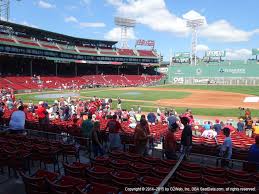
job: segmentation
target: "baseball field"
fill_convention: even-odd
[[[66,91],[47,91],[36,93],[22,94],[18,94],[17,97],[22,99],[26,102],[32,102],[36,103],[42,100],[46,101],[50,104],[52,104],[56,98],[70,96],[82,99],[88,99],[94,96],[103,98],[110,97],[114,99],[113,108],[116,108],[116,98],[119,96],[122,100],[122,108],[129,109],[132,107],[135,108],[141,106],[144,112],[156,111],[157,107],[164,109],[165,107],[170,108],[175,108],[177,112],[182,112],[187,108],[191,108],[195,115],[219,117],[219,116],[226,117],[238,117],[242,113],[239,109],[239,107],[250,108],[254,116],[259,116],[259,103],[248,103],[244,102],[245,97],[259,96],[259,87],[251,86],[211,86],[207,85],[199,86],[190,86],[162,85],[164,86],[148,87],[141,87],[133,88],[135,87],[123,88],[101,88],[82,90],[80,92]]]

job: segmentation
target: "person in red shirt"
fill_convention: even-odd
[[[111,152],[113,150],[117,150],[121,148],[121,141],[119,132],[121,131],[124,132],[124,131],[121,126],[121,125],[117,120],[117,115],[113,115],[112,119],[108,121],[108,122],[106,126],[105,130],[108,130],[109,132],[109,138],[110,148]]]
[[[47,112],[45,107],[43,106],[43,102],[40,102],[38,108],[36,112],[38,116],[39,124],[39,125],[43,127],[44,126],[48,124]]]
[[[175,160],[177,159],[176,150],[176,138],[174,133],[178,130],[179,130],[179,127],[177,123],[173,123],[170,127],[169,125],[168,131],[166,135],[164,140],[164,144],[165,154],[168,160],[169,159]]]

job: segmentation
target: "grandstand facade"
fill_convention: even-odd
[[[96,84],[103,82],[107,85],[112,83],[108,81],[103,77],[99,78],[99,75],[118,75],[118,77],[109,79],[116,85],[136,85],[130,82],[130,77],[120,77],[122,75],[157,75],[155,69],[158,65],[159,61],[157,53],[153,50],[145,50],[123,49],[116,48],[117,41],[110,41],[86,39],[73,37],[26,26],[3,21],[0,21],[0,56],[1,60],[0,67],[1,77],[5,79],[7,86],[11,84],[13,78],[9,79],[11,75],[13,77],[19,76],[21,80],[27,80],[34,75],[47,76],[53,76],[51,80],[55,79],[54,77],[61,77],[65,76],[73,77],[78,82],[89,84],[89,80]],[[89,76],[96,75],[97,79],[91,77],[76,79],[80,76]],[[140,79],[139,77],[134,77],[134,81]],[[29,77],[24,78],[25,75]],[[160,79],[156,77],[155,80]]]

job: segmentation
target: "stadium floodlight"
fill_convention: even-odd
[[[121,47],[124,48],[128,48],[128,38],[127,33],[129,28],[134,28],[136,25],[136,20],[127,18],[119,17],[115,17],[115,25],[121,28]]]
[[[198,33],[198,29],[204,24],[204,19],[197,19],[193,20],[187,20],[187,27],[191,29],[192,31],[192,36],[191,53],[191,63],[193,66],[193,57],[194,59],[194,64],[196,67],[197,56],[196,58],[197,48]]]
[[[2,20],[9,21],[10,15],[10,0],[0,0],[0,20]],[[18,1],[22,1],[20,0],[15,0]]]

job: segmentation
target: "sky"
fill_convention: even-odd
[[[162,54],[165,60],[169,60],[170,56],[175,52],[190,52],[191,48],[191,32],[186,26],[186,20],[203,19],[204,25],[198,30],[198,55],[203,55],[206,50],[227,50],[227,59],[246,59],[251,58],[251,48],[258,48],[259,38],[259,14],[258,10],[259,4],[258,0],[197,0],[18,0],[20,1],[11,0],[11,9],[10,20],[13,22],[77,37],[95,39],[115,40],[120,41],[120,29],[115,26],[113,17],[118,16],[135,19],[137,23],[135,28],[128,30],[129,46],[133,48],[137,39],[151,40],[155,40],[155,47],[158,53]]]

